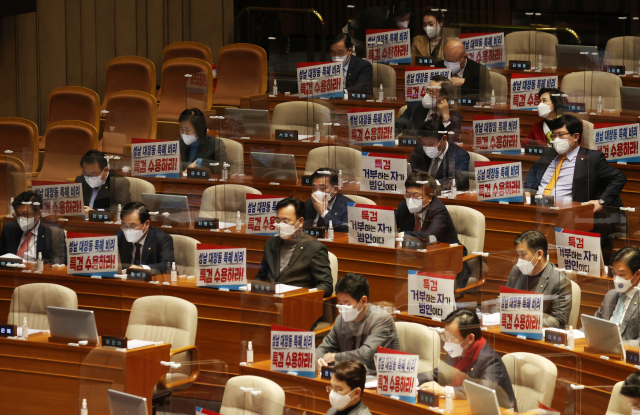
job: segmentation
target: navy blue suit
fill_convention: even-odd
[[[469,171],[470,157],[467,151],[466,151],[453,142],[449,142],[448,149],[444,159],[441,163],[435,177],[443,187],[448,188],[452,179],[456,178],[456,185],[457,189],[463,191],[469,189]],[[429,172],[433,160],[427,156],[422,146],[417,144],[411,156],[410,163],[413,171],[422,171]]]
[[[167,271],[167,266],[171,267],[171,262],[175,262],[174,257],[173,239],[169,235],[158,228],[151,226],[147,234],[141,253],[141,265],[147,265],[157,273],[163,273]],[[122,230],[115,233],[118,238],[118,246],[121,264],[123,269],[128,268],[133,262],[133,244],[127,241]]]
[[[325,228],[329,226],[329,221],[332,221],[333,227],[335,232],[348,232],[348,218],[347,203],[354,201],[341,194],[336,194],[334,203],[332,207],[324,218],[325,222]],[[304,227],[313,227],[313,222],[317,213],[313,205],[313,202],[310,196],[305,203]]]
[[[67,251],[64,230],[57,223],[45,221],[41,219],[38,229],[37,244],[36,251],[42,253],[43,260],[52,264],[66,264]],[[17,221],[9,221],[4,224],[0,236],[0,256],[8,253],[16,255],[18,251],[23,232]]]
[[[360,58],[352,55],[349,61],[347,69],[347,74],[345,78],[345,84],[344,89],[346,89],[350,92],[358,92],[365,93],[372,96],[372,91],[373,71],[371,63]]]

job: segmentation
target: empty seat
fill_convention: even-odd
[[[562,92],[568,95],[570,102],[586,102],[586,112],[596,111],[597,107],[598,98],[602,96],[603,109],[621,111],[620,87],[622,86],[622,82],[619,76],[610,73],[602,72],[589,72],[575,72],[565,75],[562,80],[561,87]]]
[[[583,140],[581,146],[588,148],[592,150],[596,150],[595,137],[595,132],[593,123],[589,121],[585,120],[581,120],[583,127],[583,134],[582,132]]]
[[[285,394],[283,389],[276,383],[268,379],[255,376],[237,376],[228,380],[225,387],[220,412],[221,415],[282,415],[284,411],[285,399]],[[260,391],[260,393],[251,393],[251,391]]]
[[[108,64],[107,62],[104,101],[102,105],[102,110],[106,110],[106,103],[109,96],[115,92],[127,90],[141,91],[155,96],[156,82],[156,72],[154,63],[148,59],[137,56],[120,56],[109,60]]]
[[[197,240],[188,236],[171,234],[173,240],[174,256],[176,263],[177,272],[181,275],[196,275],[197,271],[197,246],[200,242]]]
[[[235,223],[237,212],[240,211],[242,218],[246,213],[246,194],[261,195],[261,192],[248,186],[226,184],[224,185],[211,186],[203,192],[201,202],[199,216],[204,217],[217,218],[221,221]]]
[[[373,63],[373,75],[372,86],[374,99],[378,99],[379,88],[381,83],[383,86],[384,97],[396,97],[396,73],[393,67],[385,64]]]
[[[459,242],[467,249],[468,256],[474,252],[484,252],[485,229],[486,227],[485,216],[480,212],[474,209],[464,206],[454,205],[446,205],[457,233]],[[471,274],[466,286],[470,286],[479,282],[484,282],[488,269],[481,256],[469,258],[467,261]]]
[[[96,92],[87,88],[76,86],[66,86],[54,89],[49,95],[49,105],[47,123],[47,129],[54,123],[61,121],[68,121],[73,120],[85,122],[93,126],[96,131],[100,131],[100,98]],[[40,143],[40,150],[45,149],[46,138],[46,133]]]
[[[540,31],[520,31],[510,33],[505,36],[505,60],[507,63],[511,60],[522,60],[531,61],[531,67],[537,67],[539,54],[542,58],[543,67],[553,67],[557,66],[556,51],[556,47],[558,40],[555,35]]]
[[[608,40],[605,49],[603,64],[606,65],[625,65],[625,71],[637,71],[639,66],[638,61],[638,54],[640,51],[640,37],[634,36],[626,36],[622,37],[616,37]]]
[[[76,293],[72,290],[61,285],[45,283],[34,283],[19,286],[14,289],[9,310],[8,324],[14,324],[18,326],[22,326],[24,318],[27,318],[28,328],[36,330],[49,330],[46,308],[50,306],[72,309],[78,309],[78,302]]]
[[[328,167],[337,171],[342,171],[344,181],[359,181],[360,177],[361,163],[361,151],[350,147],[334,146],[323,146],[311,150],[308,155],[304,175],[312,175],[317,169]]]
[[[163,51],[163,63],[173,59],[186,57],[199,59],[211,64],[212,60],[212,56],[211,49],[207,46],[201,43],[190,41],[181,41],[172,43],[166,46]]]
[[[63,182],[70,178],[74,178],[81,174],[80,159],[86,152],[93,149],[97,149],[98,143],[98,135],[96,129],[91,125],[81,121],[59,121],[48,126],[48,128],[43,139],[46,143],[42,168],[37,177],[38,180],[61,181]]]
[[[578,320],[580,315],[581,293],[581,289],[579,285],[570,279],[572,291],[571,311],[567,325],[577,328]]]
[[[271,133],[273,138],[276,129],[286,129],[297,130],[300,135],[313,135],[315,132],[315,126],[318,125],[322,136],[328,136],[328,127],[323,124],[331,122],[331,113],[328,107],[317,103],[309,103],[305,101],[294,101],[280,103],[275,106],[273,113],[271,125]]]
[[[519,352],[506,354],[502,358],[512,384],[518,406],[519,412],[526,412],[538,408],[538,401],[549,408],[552,402],[555,389],[557,374],[557,369],[555,364],[545,357],[536,354]]]
[[[345,194],[343,195],[350,199],[355,203],[360,204],[372,205],[376,205],[378,204],[371,199],[358,195]]]
[[[170,121],[177,122],[181,112],[188,108],[197,108],[203,111],[209,110],[211,106],[211,97],[212,73],[211,65],[202,60],[193,58],[177,58],[164,63],[162,69],[162,76],[161,83],[162,93],[157,111],[157,117],[159,121]],[[187,74],[192,75],[191,78],[184,78]]]
[[[9,150],[13,151],[12,156],[22,161],[24,165],[24,170],[28,173],[35,173],[38,167],[39,161],[38,126],[33,122],[26,119],[15,117],[8,117],[4,118],[0,118],[0,148],[4,151]]]
[[[110,112],[105,116],[103,136],[99,144],[99,150],[108,154],[125,155],[125,145],[131,144],[131,138],[155,139],[157,128],[157,104],[154,96],[148,93],[133,90],[115,92],[105,99],[105,109]]]
[[[400,342],[400,351],[407,353],[419,355],[418,368],[418,373],[422,373],[431,371],[437,366],[440,359],[440,336],[435,330],[421,324],[408,322],[396,322],[395,324]]]
[[[509,88],[506,76],[494,71],[489,71],[490,77],[491,88],[495,93],[496,103],[504,103],[508,102],[508,90]],[[491,92],[489,89],[488,94],[490,98]]]
[[[475,162],[486,162],[490,159],[483,155],[473,152],[468,152],[470,157],[469,170],[470,174],[469,179],[469,189],[474,190],[476,189],[477,185],[475,173]]]
[[[11,198],[27,190],[27,180],[24,165],[22,161],[12,156],[0,155],[0,202],[0,215],[3,216],[9,214]]]
[[[235,43],[223,47],[218,51],[217,82],[216,89],[211,103],[216,107],[241,107],[241,101],[246,101],[246,108],[254,108],[248,103],[253,100],[264,100],[266,105],[267,77],[267,55],[263,48],[256,45],[245,43]]]
[[[129,181],[130,187],[131,202],[142,202],[142,193],[155,194],[155,188],[153,184],[145,180],[140,178],[130,177],[125,177]]]

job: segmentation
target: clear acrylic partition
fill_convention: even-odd
[[[209,111],[208,103],[210,102],[211,88],[209,81],[210,71],[200,71],[185,75],[185,108],[197,108],[203,111]]]
[[[146,106],[146,102],[141,103],[137,101],[138,97],[118,97],[110,103],[109,110],[102,111],[102,115],[104,124],[101,141],[101,151],[105,154],[124,157],[130,156],[131,139],[154,139],[156,130],[155,121],[150,110]]]

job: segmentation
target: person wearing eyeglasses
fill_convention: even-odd
[[[33,191],[26,191],[16,196],[12,203],[16,220],[4,222],[0,236],[0,255],[11,254],[16,255],[25,261],[35,263],[38,257],[41,252],[43,261],[52,264],[66,264],[66,246],[64,230],[55,222],[46,221],[42,216],[42,197]]]
[[[80,164],[82,171],[82,175],[76,177],[75,182],[82,184],[83,199],[85,210],[97,209],[111,209],[119,204],[123,206],[131,201],[130,188],[130,183],[126,178],[116,175],[115,171],[109,169],[107,161],[103,153],[97,150],[89,150],[81,159]],[[112,194],[116,200],[111,200]]]
[[[343,89],[347,89],[350,92],[357,92],[364,93],[368,95],[372,95],[372,89],[373,71],[372,64],[352,54],[352,47],[350,39],[346,34],[340,33],[334,38],[333,42],[330,46],[330,53],[332,61],[337,62],[342,62],[343,68]]]
[[[324,297],[330,297],[333,292],[333,282],[327,248],[324,244],[310,236],[306,235],[302,230],[305,216],[305,206],[300,200],[291,197],[280,200],[276,205],[275,227],[278,235],[268,239],[265,243],[263,257],[256,275],[256,280],[290,285],[310,289],[314,288],[324,292]]]
[[[441,361],[438,367],[430,371],[418,374],[419,389],[443,396],[446,392],[445,386],[452,386],[454,390],[454,399],[466,399],[466,394],[463,384],[464,380],[469,380],[495,390],[500,407],[517,411],[516,398],[508,372],[501,358],[483,336],[479,319],[475,312],[468,309],[459,309],[450,313],[444,320],[445,327],[441,334],[441,339],[446,356],[445,361]]]
[[[170,273],[171,262],[175,262],[174,255],[173,238],[159,228],[151,226],[149,209],[141,202],[131,202],[123,207],[121,215],[121,230],[116,233],[121,264],[123,269],[144,269],[151,270],[155,273]]]
[[[444,46],[443,59],[435,63],[435,67],[445,67],[450,69],[451,73],[451,80],[453,85],[461,88],[461,96],[471,98],[482,100],[480,93],[484,94],[490,91],[489,75],[485,66],[468,58],[464,44],[458,40],[451,40]]]
[[[371,413],[362,400],[366,382],[366,368],[362,363],[353,361],[346,361],[336,365],[335,370],[330,381],[330,385],[326,389],[329,394],[329,400],[331,407],[325,415],[371,415]]]

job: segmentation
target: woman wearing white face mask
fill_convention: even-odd
[[[179,116],[180,134],[179,144],[183,171],[190,167],[193,168],[198,167],[207,168],[213,173],[220,173],[223,167],[222,163],[229,163],[226,152],[224,143],[220,139],[207,135],[207,121],[201,110],[194,108],[183,111]],[[233,120],[224,120],[228,123],[233,122]],[[212,165],[212,163],[218,163],[217,167]]]
[[[423,10],[420,21],[422,25],[423,34],[414,37],[412,42],[411,57],[414,65],[418,56],[432,58],[434,63],[442,59],[442,37],[441,32],[443,25],[443,16],[441,12],[437,11],[432,11],[429,6]]]
[[[536,146],[547,147],[552,146],[551,131],[549,123],[560,115],[564,106],[565,99],[561,95],[561,91],[555,88],[542,88],[538,93],[539,104],[537,110],[538,114],[542,119],[534,124],[529,134],[521,142],[522,147]]]
[[[327,387],[331,409],[325,414],[330,415],[371,415],[369,410],[362,401],[362,395],[365,387],[366,379],[366,367],[359,362],[351,361],[336,364],[335,371],[330,380],[331,385]]]

